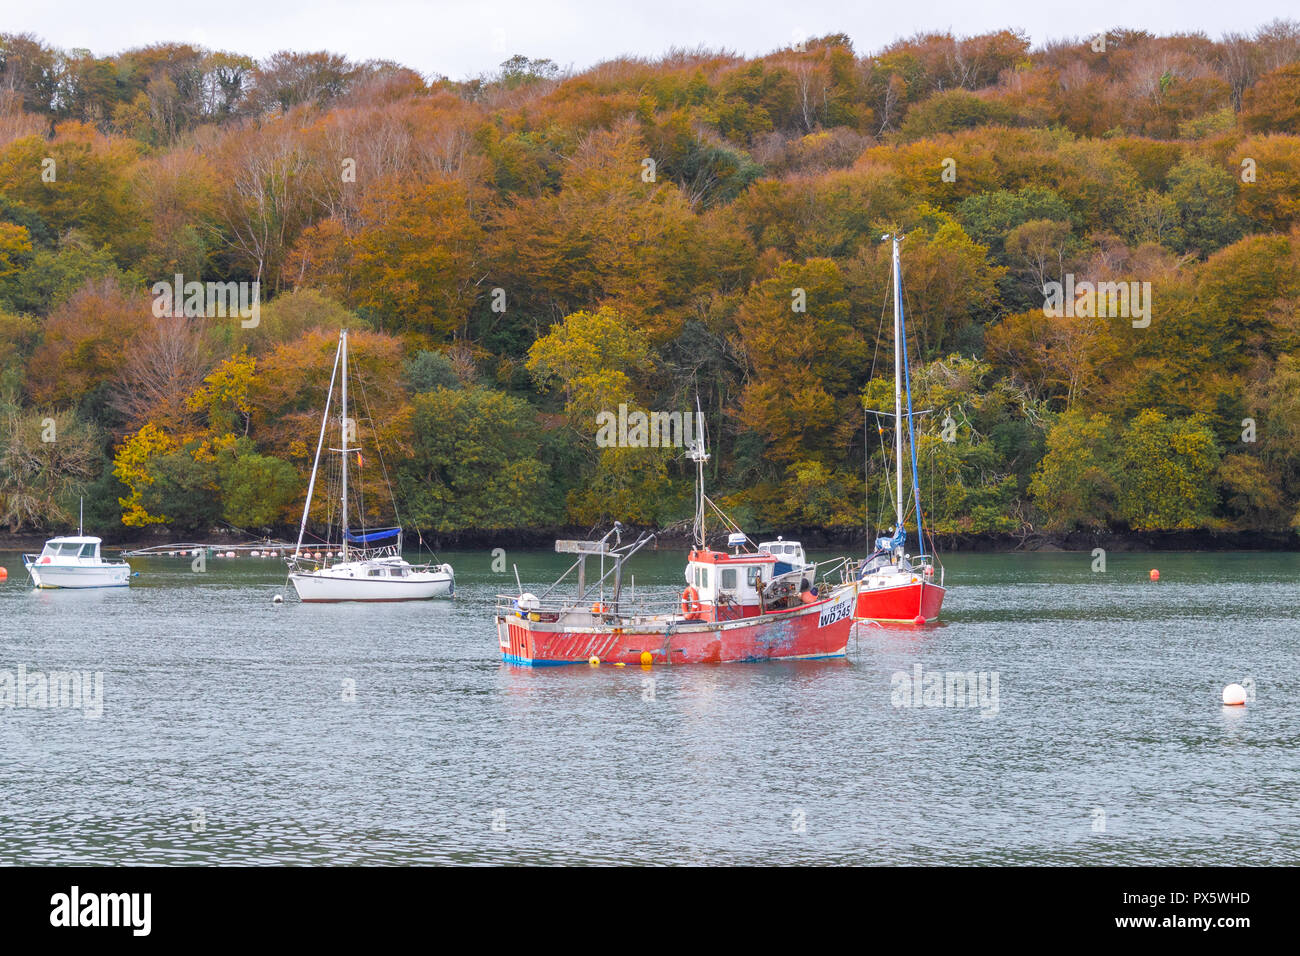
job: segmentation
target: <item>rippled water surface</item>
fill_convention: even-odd
[[[217,560],[197,575],[183,559],[133,560],[138,576],[129,590],[33,592],[15,553],[0,555],[10,580],[0,586],[0,672],[102,671],[103,717],[67,708],[0,708],[0,863],[749,863],[1294,863],[1300,856],[1300,654],[1300,555],[1110,555],[1106,574],[1092,573],[1090,554],[949,557],[942,626],[855,631],[848,660],[667,668],[517,668],[500,663],[491,618],[494,593],[514,589],[513,574],[493,574],[487,552],[444,554],[458,572],[455,600],[391,605],[301,605],[274,560]],[[980,672],[998,680],[994,707],[899,706],[919,663],[923,673]],[[634,559],[638,590],[675,595],[681,585],[681,555],[662,552]],[[566,565],[552,553],[511,554],[529,591],[543,588]],[[1220,706],[1223,685],[1249,678],[1257,698],[1245,710]]]

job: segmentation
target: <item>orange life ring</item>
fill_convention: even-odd
[[[701,612],[702,608],[699,598],[699,591],[692,585],[688,585],[681,594],[681,612],[688,618],[693,618]]]

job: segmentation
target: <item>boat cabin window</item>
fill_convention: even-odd
[[[368,576],[372,576],[377,577],[385,575],[384,569],[380,568],[373,568],[368,571]]]
[[[72,542],[62,542],[58,543],[47,543],[42,554],[50,556],[75,557],[83,553],[87,556],[94,556],[94,543],[88,543],[84,545],[87,551],[83,551],[83,544]]]
[[[746,568],[746,583],[751,588],[755,588],[760,577],[762,568],[759,566],[750,566]]]
[[[80,553],[80,557],[93,558],[96,552],[96,547],[94,543],[86,543],[81,546]]]
[[[734,568],[724,568],[719,570],[719,588],[723,590],[734,590],[737,586],[737,570]]]
[[[707,566],[697,566],[695,570],[695,585],[697,589],[704,590],[709,588],[709,580],[710,582],[709,569]]]

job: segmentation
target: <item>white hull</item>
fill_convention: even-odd
[[[130,568],[127,564],[99,566],[67,566],[30,564],[27,569],[36,587],[47,589],[59,588],[74,589],[84,589],[129,586]]]
[[[342,602],[346,601],[379,602],[413,601],[452,596],[454,589],[454,575],[449,571],[412,572],[403,577],[370,577],[339,569],[335,566],[324,571],[291,573],[290,578],[300,599],[304,602]]]

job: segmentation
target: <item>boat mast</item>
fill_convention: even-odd
[[[333,387],[337,373],[342,343],[336,351],[335,361],[332,368],[330,381],[323,413],[316,452],[313,463],[313,467],[309,482],[300,529],[294,553],[294,559],[299,556],[307,522],[313,493],[329,415],[329,408],[332,397]]]
[[[347,365],[347,329],[342,329],[341,334],[341,358],[342,368],[341,391],[341,407],[342,441],[341,446],[342,462],[341,503],[342,543],[343,560],[348,561],[348,450]]]
[[[694,532],[696,549],[703,550],[705,545],[705,512],[704,467],[709,458],[705,445],[704,424],[699,399],[697,394],[696,439],[692,444],[691,457],[697,464],[696,499],[696,511]]]
[[[899,238],[896,234],[892,236],[892,259],[894,298],[895,394],[896,478],[896,505],[897,519],[896,532],[903,529],[904,523],[903,463],[902,408],[902,325]]]
[[[78,536],[84,536],[84,496],[79,499],[79,517]]]

